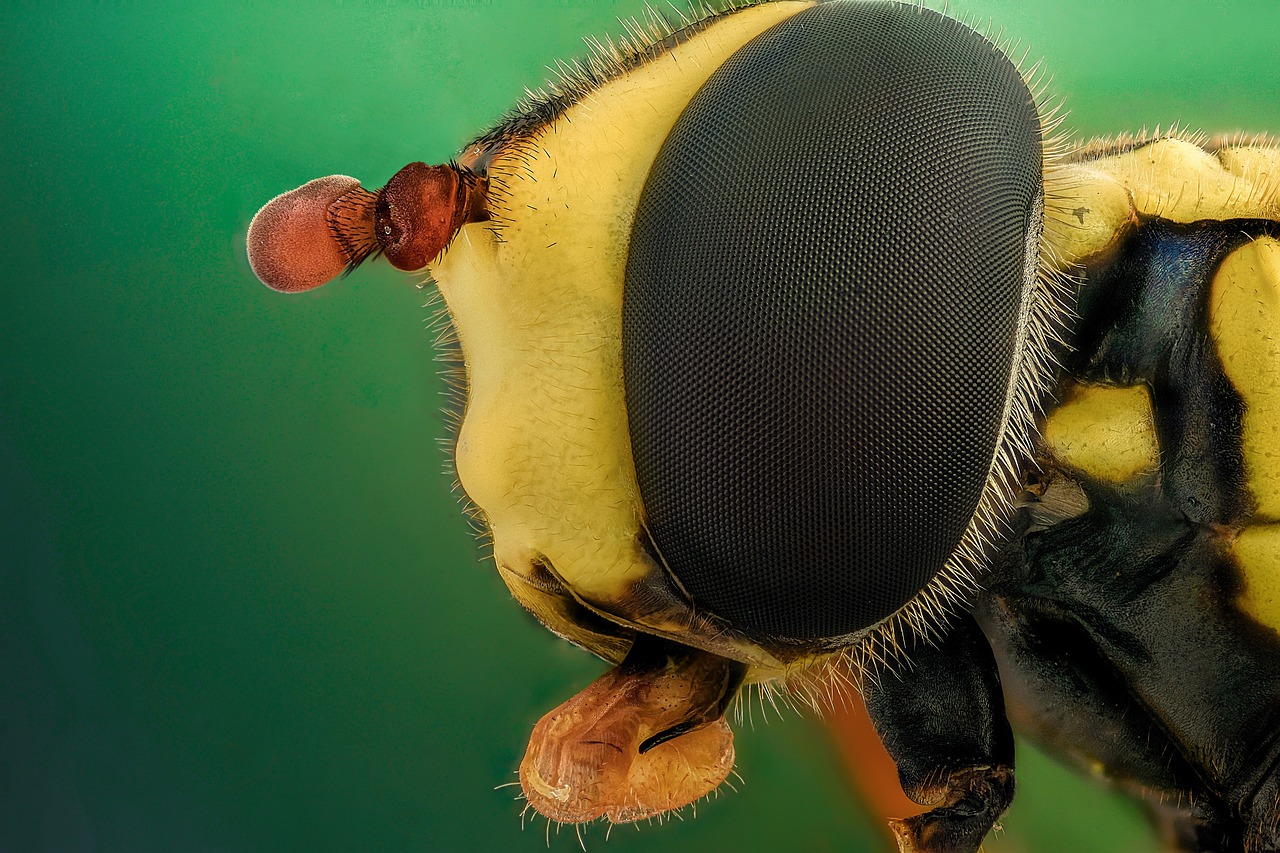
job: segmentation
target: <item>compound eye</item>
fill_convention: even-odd
[[[977,509],[1005,423],[1038,245],[1041,180],[1040,124],[1032,97],[1016,68],[985,37],[914,3],[832,3],[815,5],[763,33],[723,64],[683,111],[650,171],[634,221],[626,273],[623,315],[624,380],[634,459],[649,532],[670,569],[698,606],[751,633],[802,641],[848,636],[887,618],[925,588],[955,553]]]

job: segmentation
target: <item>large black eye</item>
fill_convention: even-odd
[[[894,612],[926,586],[955,550],[983,491],[1005,415],[1031,255],[1039,233],[1041,142],[1036,106],[1016,68],[984,37],[935,12],[893,2],[830,2],[799,13],[753,40],[722,65],[687,107],[655,160],[637,211],[626,272],[623,341],[625,387],[634,457],[651,534],[665,561],[698,605],[749,631],[799,640],[839,637],[866,628]]]

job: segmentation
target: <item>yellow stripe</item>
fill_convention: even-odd
[[[1045,239],[1053,263],[1062,269],[1113,249],[1122,235],[1142,216],[1155,216],[1181,223],[1239,218],[1280,219],[1280,148],[1267,144],[1229,146],[1211,154],[1189,140],[1169,137],[1100,159],[1047,166],[1045,172],[1046,206]]]
[[[1043,437],[1057,460],[1077,469],[1094,478],[1113,483],[1121,483],[1154,469],[1158,463],[1158,447],[1149,392],[1145,386],[1122,387],[1078,386],[1068,401],[1052,412],[1042,426]]]
[[[1241,570],[1243,586],[1236,605],[1252,618],[1274,630],[1280,631],[1280,525],[1269,524],[1246,527],[1238,536],[1233,547],[1233,553]]]
[[[1247,482],[1256,504],[1255,521],[1280,522],[1280,241],[1264,237],[1231,253],[1222,263],[1214,279],[1210,296],[1210,329],[1227,377],[1244,400],[1243,447]]]
[[[1232,252],[1223,262],[1214,278],[1210,296],[1210,329],[1226,374],[1245,404],[1242,437],[1246,482],[1255,503],[1254,522],[1240,533],[1234,545],[1234,554],[1242,574],[1243,588],[1237,603],[1241,609],[1265,625],[1280,629],[1280,525],[1266,522],[1280,521],[1280,321],[1280,241],[1265,237]]]

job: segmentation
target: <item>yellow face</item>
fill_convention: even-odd
[[[748,681],[785,680],[838,653],[856,671],[893,654],[905,632],[929,633],[970,590],[983,560],[983,547],[1010,509],[1020,459],[1029,451],[1034,402],[1049,374],[1043,343],[1061,314],[1053,291],[1057,268],[1045,260],[1039,115],[1031,112],[1029,155],[1036,193],[1017,214],[1013,241],[1001,249],[1013,259],[1010,326],[993,348],[1008,353],[995,382],[990,424],[967,475],[974,483],[951,538],[919,582],[871,618],[833,632],[781,635],[748,627],[696,603],[677,569],[667,564],[640,491],[631,437],[623,356],[624,291],[638,206],[656,162],[685,111],[721,67],[765,34],[818,7],[806,1],[759,3],[623,46],[466,149],[456,167],[411,164],[375,194],[344,177],[323,178],[267,204],[250,230],[250,257],[263,280],[286,292],[309,288],[381,251],[395,266],[427,273],[444,297],[461,350],[467,395],[456,447],[456,468],[462,487],[491,534],[496,568],[516,599],[555,632],[611,661],[621,661],[637,634],[662,637],[748,666]],[[984,57],[994,53],[985,38],[931,11],[948,38],[967,40]],[[1016,99],[1027,109],[1027,85],[997,52]],[[1075,243],[1057,250],[1068,257],[1095,236],[1069,232]],[[784,166],[808,169],[803,145]],[[858,414],[845,425],[857,433],[868,419]],[[888,526],[871,516],[869,533]],[[874,98],[862,110],[880,111]],[[949,207],[938,216],[960,216]]]
[[[624,45],[465,150],[456,167],[411,164],[376,194],[341,176],[319,180],[268,203],[250,229],[250,259],[263,281],[285,291],[306,290],[380,250],[397,267],[426,272],[445,300],[461,350],[467,396],[456,445],[456,468],[461,485],[492,536],[496,568],[517,600],[556,633],[620,665],[608,677],[543,718],[520,773],[530,803],[559,820],[634,820],[691,802],[715,787],[732,766],[732,739],[722,713],[743,682],[798,681],[822,661],[835,679],[891,657],[907,632],[929,633],[973,586],[985,543],[1008,511],[1019,459],[1030,445],[1032,403],[1049,375],[1038,342],[1057,316],[1051,270],[1041,265],[1041,124],[1020,74],[982,36],[934,12],[926,14],[932,34],[963,43],[1006,84],[1023,140],[1018,201],[1002,214],[1013,238],[1003,243],[1006,327],[993,348],[1003,358],[989,392],[988,425],[966,474],[971,486],[946,541],[915,583],[902,583],[874,615],[831,630],[780,635],[735,621],[698,602],[666,559],[639,484],[624,366],[624,296],[641,200],[674,129],[711,78],[748,45],[819,6],[808,2],[763,2]],[[814,24],[861,32],[845,15],[865,7],[899,18],[888,29],[926,19],[922,11],[889,4],[829,4]],[[809,163],[806,136],[764,176],[784,188],[788,169],[824,175]],[[933,285],[907,257],[901,286],[912,299]],[[836,405],[846,430],[862,433],[872,420],[848,403]],[[891,158],[854,163],[852,178],[880,175]],[[890,206],[881,227],[894,235],[913,232]],[[880,88],[856,109],[874,120],[882,116]],[[960,191],[941,215],[973,218]],[[905,541],[873,518],[858,529]],[[928,493],[896,474],[890,492]],[[938,133],[943,148],[960,146],[967,135]],[[843,377],[853,361],[834,359],[825,370]],[[785,304],[780,319],[789,322],[808,308]],[[983,265],[964,282],[977,288],[989,272]],[[788,102],[803,117],[823,110]],[[914,190],[916,216],[929,200]],[[906,156],[921,157],[909,133]],[[965,122],[970,111],[961,103],[953,113]],[[869,288],[890,292],[872,273]],[[777,466],[759,464],[756,471],[768,477]],[[867,133],[873,159],[879,138]],[[761,502],[790,500],[766,492]]]
[[[723,60],[765,29],[812,4],[800,2],[768,4],[727,16],[662,56],[604,84],[544,125],[466,153],[462,162],[481,161],[489,181],[490,221],[463,226],[442,256],[428,267],[452,315],[465,360],[467,400],[455,461],[461,484],[490,527],[499,572],[517,599],[556,632],[616,662],[623,647],[605,635],[624,636],[633,628],[677,639],[781,673],[785,664],[775,655],[694,611],[667,579],[648,540],[629,439],[621,360],[623,278],[632,223],[644,180],[662,144],[686,104]],[[597,613],[593,632],[574,615]]]
[[[1018,457],[1029,444],[1031,401],[1047,373],[1041,342],[1026,340],[1053,327],[1059,313],[1052,290],[1057,268],[1041,262],[1040,222],[1026,232],[1022,311],[1013,365],[1006,373],[1003,417],[978,477],[987,481],[962,537],[933,581],[897,611],[850,634],[814,643],[776,643],[694,604],[652,533],[637,478],[631,443],[623,364],[623,286],[637,208],[654,163],[685,108],[726,60],[766,31],[814,6],[808,2],[766,3],[702,22],[657,48],[640,47],[633,54],[608,58],[613,66],[585,91],[570,89],[563,105],[532,107],[526,117],[470,146],[459,163],[488,180],[487,220],[463,225],[428,271],[445,299],[462,350],[468,399],[455,451],[459,482],[491,531],[496,568],[515,597],[553,631],[617,663],[636,631],[669,639],[751,665],[749,681],[788,678],[837,652],[858,659],[853,669],[891,654],[903,631],[926,631],[968,589],[982,559],[982,543],[1007,511]],[[1068,231],[1073,243],[1058,250],[1066,256],[1083,249],[1115,223],[1099,217],[1090,236]]]

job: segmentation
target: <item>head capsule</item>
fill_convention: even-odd
[[[410,164],[375,194],[346,178],[325,178],[269,202],[250,228],[250,258],[263,281],[280,290],[305,290],[379,252],[403,269],[426,269],[444,294],[464,355],[468,397],[456,454],[460,481],[492,532],[498,569],[516,597],[553,630],[617,662],[637,632],[663,637],[776,673],[798,659],[859,643],[904,621],[929,621],[982,565],[982,546],[1008,507],[1006,471],[1023,455],[1032,426],[1029,413],[1045,381],[1042,336],[1028,333],[1055,305],[1037,276],[1043,207],[1042,118],[1019,70],[985,36],[913,3],[832,1],[764,3],[707,19],[615,56],[513,115],[467,148],[460,165]]]

